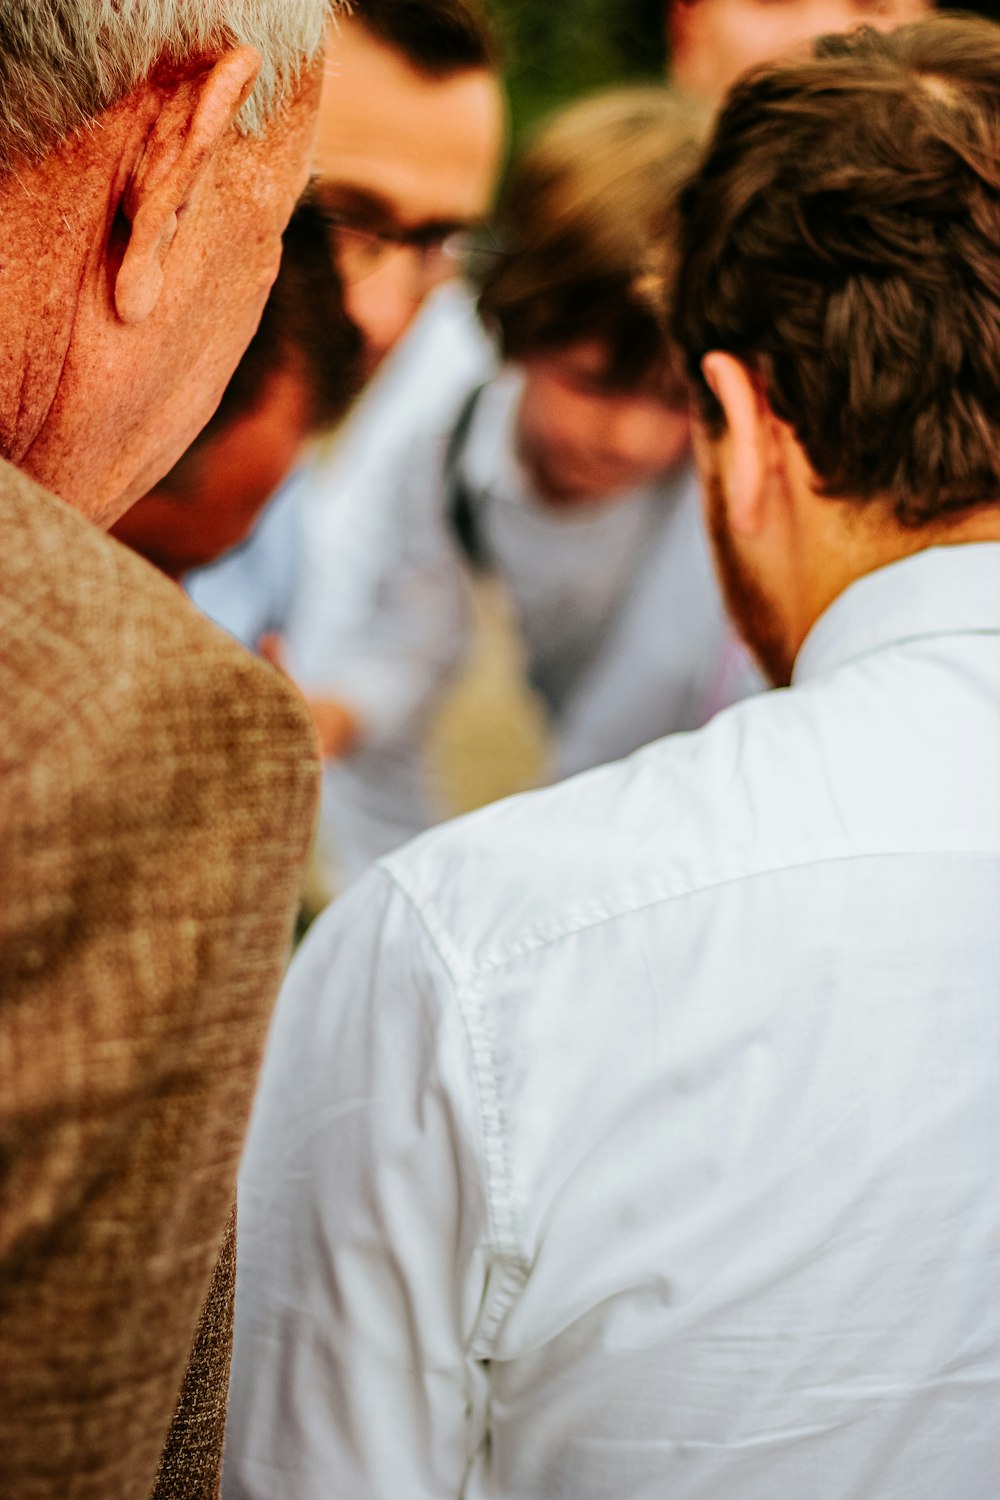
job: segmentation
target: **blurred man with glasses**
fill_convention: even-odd
[[[385,449],[388,421],[394,442],[407,419],[407,401],[441,400],[489,361],[489,349],[457,278],[464,244],[485,219],[491,204],[504,148],[505,116],[496,40],[477,0],[369,0],[339,24],[328,49],[310,199],[328,226],[335,269],[340,278],[345,311],[360,334],[362,373],[367,378],[380,371],[338,439],[332,470],[280,490],[247,543],[215,565],[190,575],[185,584],[200,609],[256,650],[264,635],[282,634],[297,612],[308,554],[337,558],[338,576],[351,574],[358,505],[340,505],[339,483],[346,474],[353,496],[372,493],[371,465]],[[406,380],[409,363],[423,355],[419,329],[400,359],[387,360],[438,288],[439,314],[429,332],[435,343],[435,388]],[[365,535],[364,556],[379,545]],[[362,504],[360,526],[367,527],[369,507]],[[319,592],[326,593],[325,572],[320,568]],[[410,390],[401,409],[396,392]]]
[[[365,336],[369,374],[407,331],[429,291],[455,275],[463,234],[481,223],[490,207],[503,144],[504,114],[494,42],[482,17],[466,0],[372,0],[339,27],[329,49],[316,149],[314,197],[329,224],[349,316]]]

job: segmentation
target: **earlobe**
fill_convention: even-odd
[[[173,83],[167,92],[151,83],[158,100],[142,148],[123,194],[121,212],[128,226],[125,247],[114,278],[114,299],[118,317],[126,324],[140,324],[152,314],[163,293],[171,249],[177,237],[179,215],[191,199],[228,134],[257,77],[261,62],[259,54],[251,48],[233,48],[206,70]]]
[[[701,372],[724,412],[726,434],[719,446],[729,507],[730,524],[738,535],[755,536],[763,524],[767,476],[769,465],[768,442],[770,412],[750,371],[732,355],[715,350],[704,357]]]
[[[142,323],[150,316],[161,296],[164,282],[164,261],[177,231],[177,216],[174,212],[164,221],[158,213],[140,208],[136,213],[131,226],[128,245],[115,281],[115,303],[118,316],[123,323],[133,325]]]

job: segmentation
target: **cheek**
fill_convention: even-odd
[[[303,450],[306,440],[305,431],[283,434],[281,439],[277,440],[256,478],[257,510],[261,507],[280,487],[288,477]]]
[[[342,297],[343,305],[348,318],[365,339],[370,337],[370,326],[377,311],[378,303],[377,290],[375,296],[371,295],[371,286],[363,282],[357,284],[347,284],[343,286]]]
[[[349,319],[359,333],[364,345],[365,374],[369,376],[384,357],[403,338],[421,308],[421,297],[414,294],[407,281],[405,257],[396,257],[352,287],[345,289],[344,306]]]
[[[598,438],[601,420],[600,404],[579,393],[556,386],[539,405],[539,423],[542,441],[551,447],[586,453]]]
[[[671,470],[689,452],[691,445],[691,427],[687,414],[668,413],[661,421],[661,426],[656,447],[656,452],[653,456],[657,468],[661,470]]]
[[[261,311],[277,276],[282,252],[282,234],[286,222],[284,216],[276,212],[273,205],[269,205],[269,213],[251,211],[244,212],[241,230],[242,256],[245,269],[244,284],[253,287]],[[235,258],[230,248],[229,264],[231,277]],[[230,235],[236,226],[230,225]]]

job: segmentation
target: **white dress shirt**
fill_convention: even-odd
[[[425,701],[427,681],[446,680],[462,656],[454,647],[467,627],[466,603],[446,548],[443,559],[436,528],[427,533],[418,514],[406,515],[404,532],[399,532],[399,487],[409,489],[428,435],[448,431],[470,389],[493,373],[496,355],[479,322],[469,292],[456,280],[437,289],[363,394],[332,448],[311,470],[302,505],[302,563],[296,592],[284,626],[291,670],[304,687],[320,693],[342,694],[366,724],[364,754],[326,766],[322,816],[338,852],[328,876],[334,886],[428,826],[428,786],[418,745],[433,701]]]
[[[395,545],[399,487],[411,470],[415,451],[432,434],[448,431],[470,389],[495,372],[495,353],[477,318],[472,297],[459,281],[451,281],[433,291],[409,331],[380,366],[338,433],[335,443],[311,466],[302,499],[303,553],[299,583],[285,627],[289,650],[301,680],[324,686],[335,672],[338,643],[352,636],[368,614],[374,575]]]
[[[690,467],[609,502],[557,509],[539,499],[517,456],[517,422],[524,376],[508,367],[483,388],[457,467],[474,507],[493,568],[509,594],[531,681],[549,710],[554,741],[553,779],[625,754],[666,733],[698,727],[716,710],[762,685],[726,621],[703,530],[697,485]],[[328,551],[325,567],[329,604],[314,608],[309,629],[301,609],[293,638],[293,670],[304,686],[339,698],[353,708],[361,727],[357,749],[327,775],[326,811],[343,872],[349,879],[442,816],[427,783],[423,753],[428,723],[466,659],[473,641],[467,564],[449,524],[446,454],[453,418],[445,424],[431,422],[368,497],[371,515],[340,553],[343,587],[337,584],[337,562]]]
[[[452,823],[381,863],[320,921],[299,956],[278,1009],[241,1180],[236,1344],[225,1481],[226,1500],[985,1500],[1000,1494],[996,1427],[1000,1401],[1000,543],[932,549],[856,581],[818,620],[799,655],[792,689],[759,695],[622,761]]]

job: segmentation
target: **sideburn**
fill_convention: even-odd
[[[724,486],[718,467],[713,463],[711,470],[703,476],[707,505],[707,520],[714,561],[728,614],[737,632],[754,656],[768,680],[776,687],[787,687],[791,681],[794,658],[790,659],[781,628],[779,614],[741,556],[728,524]]]

